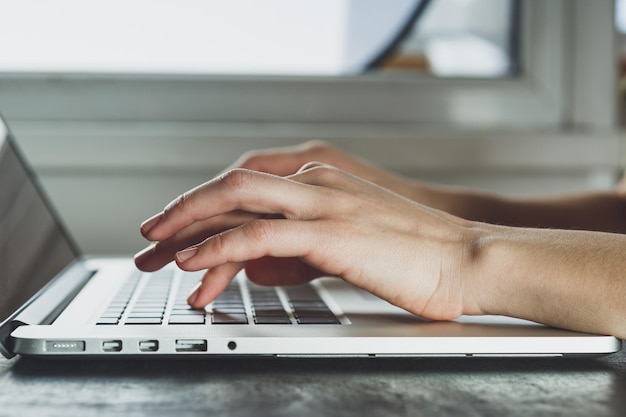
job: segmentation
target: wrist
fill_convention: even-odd
[[[553,243],[562,241],[556,236],[547,236],[551,231],[528,229],[480,223],[473,223],[481,225],[474,228],[474,242],[471,248],[472,253],[468,258],[467,300],[465,314],[480,315],[502,315],[537,320],[546,304],[540,300],[547,299],[557,300],[560,287],[557,283],[559,275],[557,265],[559,261],[565,259],[564,253]],[[552,277],[552,285],[545,285],[547,276]],[[556,294],[548,295],[556,289]]]
[[[469,222],[465,227],[465,237],[461,255],[462,259],[461,276],[463,292],[463,303],[462,310],[464,315],[477,315],[498,314],[496,288],[499,283],[494,282],[494,276],[499,276],[497,259],[503,250],[501,227],[477,222]]]

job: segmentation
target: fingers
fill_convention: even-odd
[[[354,190],[357,185],[363,181],[363,180],[347,172],[330,165],[321,162],[313,161],[305,164],[294,174],[287,177],[292,180],[309,185],[314,185],[332,188],[333,189]]]
[[[200,284],[188,297],[187,302],[194,308],[203,308],[213,300],[226,289],[236,275],[243,267],[244,263],[233,263],[219,266],[211,269],[206,272]]]
[[[208,270],[199,284],[188,297],[188,303],[195,308],[203,308],[217,297],[228,286],[239,271],[245,266],[246,274],[251,281],[261,285],[288,285],[301,284],[323,275],[320,271],[314,269],[303,263],[299,259],[293,258],[282,259],[278,258],[265,257],[246,263],[234,263],[222,265]]]
[[[175,254],[181,250],[201,242],[210,236],[228,229],[232,228],[259,217],[259,215],[240,211],[233,212],[195,223],[183,229],[167,239],[160,241],[154,242],[149,246],[135,255],[135,264],[140,270],[151,272],[159,269],[174,260]]]
[[[290,180],[276,176],[238,169],[231,171],[184,194],[168,205],[164,211],[154,216],[142,224],[141,229],[143,236],[152,241],[163,240],[193,223],[214,217],[218,215],[237,210],[242,210],[253,213],[266,214],[280,214],[286,217],[298,215],[306,215],[318,196],[302,185]]]
[[[183,269],[193,271],[217,267],[224,264],[250,261],[268,256],[284,258],[307,258],[312,248],[322,244],[323,234],[318,233],[315,222],[281,219],[258,219],[211,237],[200,244],[179,252],[176,256],[176,263]]]
[[[245,264],[248,277],[254,282],[264,285],[289,285],[305,283],[322,275],[320,271],[304,263],[298,258],[298,254],[306,257],[308,247],[305,224],[309,222],[292,221],[281,219],[259,219],[209,238],[203,243],[177,253],[177,263],[181,269],[191,271],[208,269],[200,285],[188,298],[189,304],[195,308],[202,308],[212,301],[225,289],[236,274]],[[290,236],[290,241],[285,241],[284,236]],[[297,233],[300,228],[303,233]],[[274,241],[273,236],[278,237]],[[192,256],[187,257],[191,252]]]
[[[323,217],[328,207],[328,202],[339,204],[332,194],[333,190],[353,188],[359,182],[349,174],[320,163],[309,163],[302,167],[300,171],[286,179],[248,171],[233,171],[244,177],[236,181],[252,183],[237,186],[220,184],[218,179],[187,194],[187,197],[178,199],[159,215],[158,224],[150,225],[153,220],[148,220],[143,227],[146,237],[156,242],[137,255],[135,261],[140,269],[148,271],[156,270],[173,260],[176,252],[196,244],[213,235],[235,227],[260,217],[284,218],[273,214],[265,215],[237,210],[223,214],[216,213],[222,206],[225,211],[235,207],[243,207],[249,210],[265,208],[269,213],[282,212],[287,217],[309,219]],[[216,200],[222,201],[215,204],[216,208],[204,202]],[[255,223],[247,226],[245,230],[259,226]],[[188,256],[191,252],[185,252],[178,256]],[[312,189],[310,185],[324,186]],[[240,187],[247,191],[240,192]]]
[[[145,223],[142,228],[144,236],[157,242],[136,256],[136,264],[141,269],[149,271],[157,269],[174,259],[183,270],[197,270],[208,269],[204,281],[189,300],[194,307],[205,305],[223,291],[235,274],[245,265],[251,279],[262,284],[273,285],[285,285],[305,282],[322,275],[321,271],[304,263],[300,260],[310,258],[312,249],[325,246],[323,241],[329,233],[320,233],[316,219],[325,217],[325,213],[338,203],[327,193],[342,188],[349,188],[351,176],[321,163],[308,163],[289,179],[245,170],[236,170],[191,191],[168,206],[164,212]]]

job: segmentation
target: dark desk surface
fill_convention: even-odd
[[[563,416],[626,416],[626,351],[617,354],[597,359],[327,359],[256,359],[136,361],[87,360],[74,361],[64,360],[46,361],[27,359],[0,360],[0,416],[94,416],[98,415],[135,416],[330,416]]]

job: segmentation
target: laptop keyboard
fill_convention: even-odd
[[[184,273],[175,276],[175,271],[167,269],[148,274],[136,271],[121,288],[97,321],[97,325],[216,325],[233,324],[278,325],[341,324],[339,319],[320,296],[313,286],[307,284],[293,287],[268,287],[256,285],[246,280],[235,279],[220,296],[205,309],[192,309],[187,303],[187,296],[198,283],[198,274]]]

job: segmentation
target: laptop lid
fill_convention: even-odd
[[[80,251],[63,226],[39,183],[36,176],[24,159],[5,121],[0,114],[0,330],[0,349],[6,352],[6,339],[13,327],[10,323],[23,309],[35,300],[58,273],[66,268],[80,257]]]

